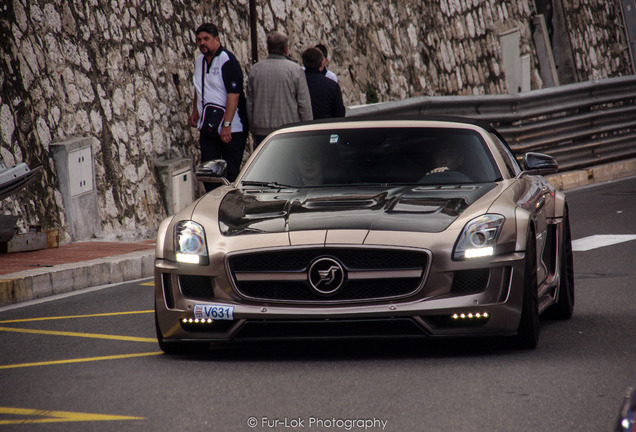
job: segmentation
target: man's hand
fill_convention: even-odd
[[[444,166],[442,167],[438,167],[430,171],[427,175],[431,174],[444,172],[449,170],[449,168]]]
[[[223,127],[222,126],[220,135],[221,139],[224,143],[228,143],[231,142],[232,138],[231,130],[231,126],[227,126],[229,127]]]
[[[192,127],[197,127],[198,119],[199,119],[199,115],[197,110],[194,110],[189,118],[189,125]]]

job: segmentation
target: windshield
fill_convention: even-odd
[[[246,185],[307,187],[348,185],[433,184],[459,184],[492,182],[498,180],[500,175],[480,134],[470,130],[442,128],[367,128],[320,131],[298,132],[277,135],[267,142],[253,161],[241,180],[241,184]]]

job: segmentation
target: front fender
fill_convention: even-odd
[[[158,228],[157,233],[155,252],[155,259],[164,259],[165,243],[166,239],[172,239],[172,236],[168,236],[167,233],[168,228],[173,218],[174,217],[168,217],[161,222]]]
[[[561,219],[564,217],[566,210],[566,197],[564,193],[556,191],[554,199],[555,200],[554,209],[554,219]]]
[[[516,224],[516,232],[517,236],[516,241],[516,251],[525,251],[526,249],[527,236],[528,232],[528,227],[533,224],[532,215],[530,212],[520,207],[517,207],[515,212]]]

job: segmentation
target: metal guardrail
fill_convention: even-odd
[[[636,157],[636,75],[623,77],[559,86],[513,95],[422,97],[410,98],[402,101],[363,106],[349,109],[347,113],[348,117],[385,114],[390,115],[453,115],[489,122],[505,137],[513,151],[518,155],[530,151],[542,152],[557,158],[561,172],[629,158]]]

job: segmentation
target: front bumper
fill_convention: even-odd
[[[512,335],[516,333],[521,313],[523,282],[523,253],[512,253],[486,261],[453,263],[451,268],[439,269],[432,265],[428,271],[423,287],[410,297],[361,303],[352,302],[336,304],[290,304],[250,300],[240,297],[229,283],[224,269],[216,275],[208,276],[223,282],[214,286],[215,299],[195,299],[184,296],[180,284],[180,276],[192,271],[192,267],[185,267],[170,261],[157,259],[155,265],[155,300],[158,326],[165,341],[236,342],[258,340],[278,340],[371,338],[432,338]],[[463,271],[480,270],[489,269],[488,281],[478,293],[458,293],[451,290],[453,275]],[[228,305],[234,308],[234,320],[198,320],[194,313],[195,305]]]

